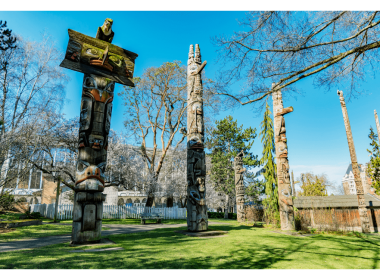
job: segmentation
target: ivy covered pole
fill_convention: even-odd
[[[354,143],[346,106],[343,94],[343,91],[338,90],[337,93],[339,97],[343,115],[344,122],[347,138],[349,149],[354,177],[356,188],[358,200],[358,205],[359,214],[361,222],[362,232],[366,233],[370,233],[370,225],[364,196],[364,192],[360,175],[356,154]]]
[[[289,166],[285,122],[284,115],[293,111],[292,107],[283,108],[283,104],[281,91],[278,90],[272,94],[273,100],[274,122],[274,131],[276,151],[277,173],[278,188],[279,206],[281,226],[281,230],[295,230],[294,221],[294,215],[293,202],[291,194],[292,192],[290,184]]]

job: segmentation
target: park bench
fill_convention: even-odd
[[[142,213],[141,216],[141,224],[145,224],[146,220],[151,219],[155,219],[157,223],[161,223],[162,216],[158,213]]]

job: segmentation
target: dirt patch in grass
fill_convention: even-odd
[[[0,228],[0,234],[3,233],[7,233],[17,230],[14,228]]]

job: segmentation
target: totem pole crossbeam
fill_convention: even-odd
[[[103,25],[99,28],[95,39],[69,29],[70,38],[65,57],[60,66],[76,71],[84,73],[80,118],[78,149],[78,160],[76,168],[76,175],[73,218],[72,244],[82,244],[96,241],[100,241],[103,211],[103,203],[106,197],[103,193],[104,187],[105,171],[107,159],[108,137],[111,121],[115,82],[134,87],[133,81],[134,61],[138,55],[111,44],[114,34],[111,27],[113,22],[111,19],[106,19]]]
[[[82,34],[68,28],[69,40],[66,52],[65,58],[60,65],[62,67],[79,72],[87,74],[92,74],[107,78],[118,83],[129,86],[134,86],[133,81],[133,77],[135,61],[138,55],[130,51],[121,48],[108,42]]]

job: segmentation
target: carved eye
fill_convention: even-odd
[[[78,162],[77,166],[77,170],[80,172],[84,172],[83,171],[86,167],[82,162]]]
[[[95,80],[93,78],[89,77],[87,77],[84,84],[86,88],[87,87],[93,87],[97,86],[95,84]]]
[[[115,83],[111,83],[106,87],[106,91],[113,93],[115,85],[113,84]]]
[[[86,50],[86,53],[92,55],[97,55],[97,51],[94,49],[89,48],[89,49]]]

